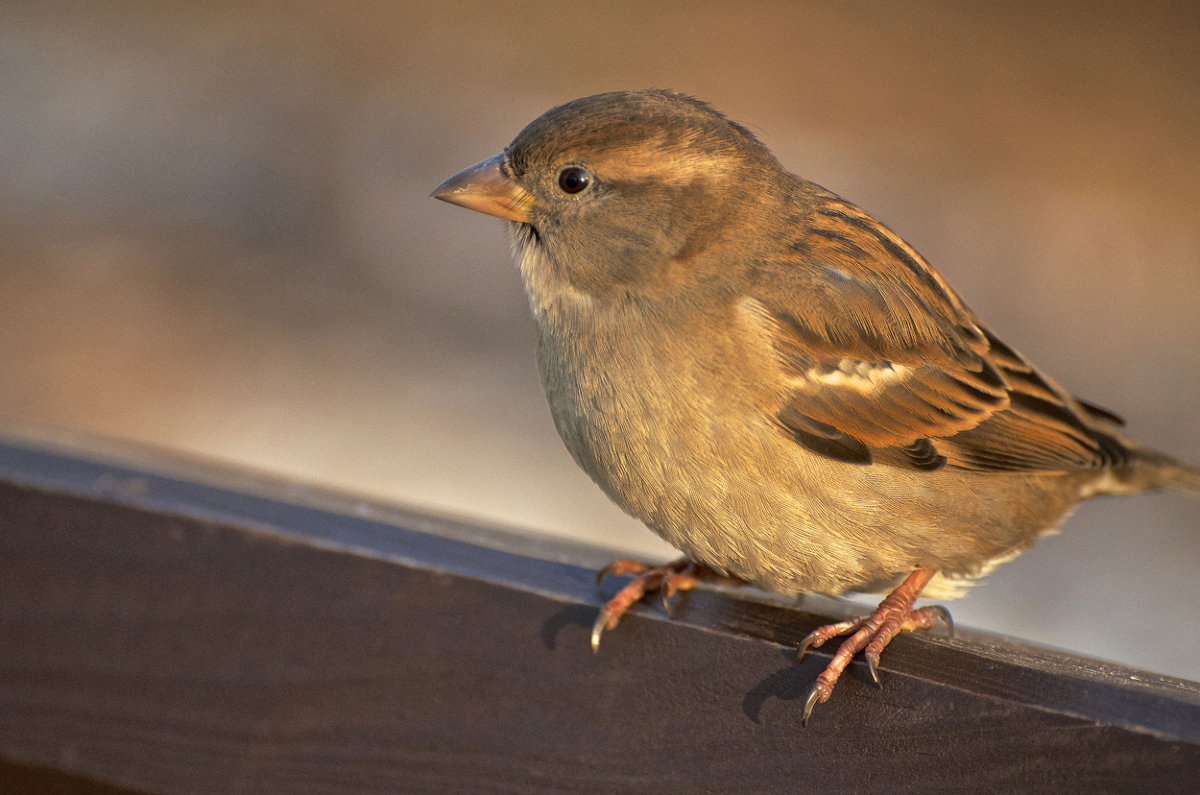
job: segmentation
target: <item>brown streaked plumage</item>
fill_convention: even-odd
[[[850,633],[814,687],[804,711],[827,699],[851,656],[864,650],[873,674],[881,650],[898,631],[929,627],[948,614],[938,608],[912,608],[919,594],[948,597],[1057,527],[1083,498],[1169,487],[1200,494],[1200,471],[1140,446],[1123,434],[1118,416],[1074,397],[997,337],[913,248],[864,211],[829,191],[788,173],[752,134],[697,99],[653,89],[596,95],[554,108],[527,126],[502,153],[445,181],[434,197],[507,219],[537,327],[539,369],[557,429],[574,458],[611,498],[699,565],[783,593],[894,589],[871,616],[814,631],[801,650]],[[696,582],[697,566],[681,563],[650,569],[622,561],[617,570],[641,575],[600,613],[592,643],[645,591],[686,589]]]

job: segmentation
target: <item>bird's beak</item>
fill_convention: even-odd
[[[533,196],[527,191],[503,173],[501,165],[505,155],[499,154],[466,169],[447,179],[432,192],[431,197],[497,217],[517,222],[530,223],[531,219],[529,212],[533,204]]]

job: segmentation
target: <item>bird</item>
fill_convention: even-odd
[[[599,611],[591,645],[643,597],[659,589],[668,598],[715,574],[784,594],[887,593],[873,613],[814,629],[798,647],[800,657],[835,637],[845,637],[805,699],[803,722],[831,696],[842,672],[860,651],[875,682],[880,654],[897,633],[951,623],[943,605],[915,607],[917,598],[951,599],[1061,525],[1083,499],[1168,488],[1200,495],[1200,469],[1131,440],[1117,414],[1073,395],[997,335],[919,253],[883,223],[843,197],[787,171],[756,135],[700,99],[661,88],[600,93],[553,107],[527,125],[502,151],[438,185],[431,197],[504,219],[535,323],[538,371],[557,431],[573,459],[615,503],[683,553],[679,560],[659,566],[621,559],[601,572],[636,576]]]

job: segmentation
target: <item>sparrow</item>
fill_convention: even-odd
[[[828,698],[851,659],[862,651],[874,681],[881,650],[901,631],[930,628],[950,617],[942,606],[914,607],[919,596],[949,599],[1059,526],[1083,499],[1166,488],[1200,494],[1200,470],[1140,445],[1122,433],[1120,416],[1072,395],[994,333],[915,249],[885,225],[842,197],[788,172],[753,133],[700,100],[665,90],[634,90],[588,96],[553,108],[526,126],[502,152],[445,180],[431,196],[505,220],[536,324],[538,370],[557,430],[574,459],[612,500],[684,554],[680,561],[657,567],[623,559],[602,572],[639,575],[602,609],[593,631],[593,643],[645,594],[660,589],[668,597],[714,572],[788,595],[890,592],[872,614],[819,628],[802,641],[799,656],[835,637],[846,636],[808,695],[802,720]]]

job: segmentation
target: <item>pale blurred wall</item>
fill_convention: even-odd
[[[614,508],[570,462],[552,429],[532,364],[530,320],[499,222],[429,201],[426,195],[443,177],[501,148],[522,125],[553,104],[610,88],[660,86],[696,93],[758,131],[786,165],[867,207],[920,248],[999,332],[1081,395],[1122,412],[1144,441],[1200,461],[1200,25],[1192,5],[1099,4],[777,3],[54,3],[5,0],[0,11],[0,416],[178,449],[414,504],[548,532],[574,533],[616,548],[665,557],[670,551]],[[999,571],[954,609],[957,620],[1200,680],[1200,502],[1172,496],[1091,503],[1056,537]]]

